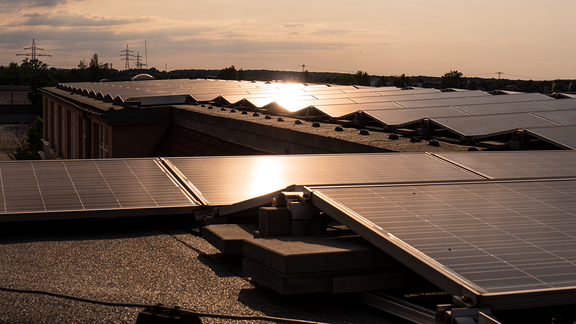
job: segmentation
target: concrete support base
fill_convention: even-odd
[[[256,227],[252,225],[221,224],[205,226],[202,233],[205,239],[223,252],[243,255],[242,271],[256,282],[285,295],[326,292],[341,293],[386,289],[401,288],[405,286],[404,269],[399,263],[360,237],[351,232],[331,232],[321,235],[293,237],[289,236],[269,238],[255,238],[253,234]]]

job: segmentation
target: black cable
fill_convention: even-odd
[[[312,324],[327,324],[327,323],[285,318],[275,317],[260,315],[235,315],[217,314],[197,312],[190,310],[177,307],[171,307],[160,305],[108,302],[103,301],[77,297],[68,295],[37,290],[20,289],[0,287],[0,291],[33,294],[38,294],[88,303],[116,307],[146,308],[150,309],[171,310],[186,314],[203,317],[244,320],[262,320],[271,321],[279,323]]]

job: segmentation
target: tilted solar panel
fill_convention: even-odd
[[[474,304],[500,309],[570,303],[576,302],[576,220],[576,181],[567,179],[555,181],[492,182],[462,184],[403,186],[315,187],[308,188],[312,193],[312,203],[377,246],[453,295],[467,297]],[[535,300],[535,293],[541,297]]]
[[[0,211],[0,221],[10,219],[19,214],[45,214],[39,219],[51,219],[51,213],[69,212],[67,214],[107,210],[112,216],[114,211],[128,211],[134,209],[147,209],[181,207],[192,207],[197,205],[189,194],[157,164],[156,159],[131,159],[111,160],[74,160],[15,162],[0,162],[0,180],[2,188],[2,204]],[[22,215],[17,218],[23,220],[28,219]]]

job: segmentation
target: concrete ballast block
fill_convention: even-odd
[[[291,235],[292,229],[292,220],[291,213],[289,209],[284,207],[260,207],[259,210],[259,221],[258,219],[259,227],[259,231],[261,235],[268,236],[286,236]]]

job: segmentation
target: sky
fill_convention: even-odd
[[[440,76],[455,69],[470,77],[498,78],[497,72],[503,72],[502,77],[510,79],[576,79],[576,27],[573,23],[576,6],[575,0],[486,0],[482,1],[462,0],[365,0],[361,1],[341,0],[154,0],[0,0],[0,65],[21,61],[24,57],[15,54],[29,53],[34,38],[40,54],[52,55],[39,57],[44,63],[57,68],[75,68],[82,59],[88,61],[97,52],[101,62],[111,63],[114,69],[125,69],[124,51],[127,47],[145,63],[160,70],[193,69],[221,69],[233,65],[238,69],[257,69],[301,71],[304,64],[307,71],[353,73],[359,70],[375,75]],[[130,68],[135,67],[136,61],[130,61]]]

